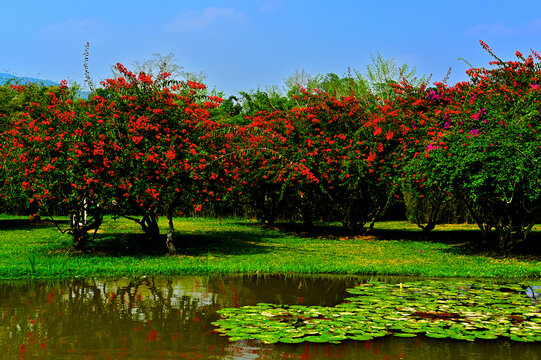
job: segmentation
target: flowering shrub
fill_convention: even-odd
[[[373,221],[385,206],[393,187],[390,174],[392,168],[389,164],[393,150],[393,131],[383,124],[377,116],[375,101],[369,97],[358,99],[352,96],[336,98],[326,93],[319,92],[311,93],[304,90],[301,100],[306,105],[292,110],[290,116],[291,132],[288,138],[291,143],[290,157],[294,158],[295,162],[302,165],[309,176],[301,177],[292,183],[298,195],[298,202],[309,202],[310,208],[327,202],[331,205],[332,217],[340,221],[348,228],[361,228],[368,222]]]
[[[149,236],[158,239],[157,214],[164,211],[171,220],[177,208],[188,203],[199,209],[205,186],[200,184],[209,157],[200,148],[198,142],[203,130],[198,126],[208,118],[207,108],[218,106],[220,98],[206,99],[201,105],[195,102],[198,91],[205,86],[196,82],[174,83],[167,81],[167,74],[161,74],[156,81],[142,73],[135,75],[118,63],[117,70],[126,77],[106,80],[97,94],[87,101],[75,102],[69,98],[69,90],[63,82],[60,88],[50,92],[43,103],[30,102],[26,112],[21,112],[11,120],[10,130],[3,132],[4,160],[2,168],[14,175],[11,184],[24,190],[31,202],[37,204],[40,214],[50,213],[54,209],[74,216],[69,232],[74,236],[74,247],[83,248],[88,240],[87,232],[98,227],[104,210],[123,215],[142,214],[142,219],[138,221]],[[175,251],[171,237],[167,242],[170,250]],[[90,216],[94,221],[87,222],[86,216]]]
[[[397,92],[406,94],[400,105],[400,114],[411,129],[408,145],[414,144],[404,170],[409,183],[417,183],[418,195],[453,196],[461,200],[477,223],[488,241],[495,238],[500,249],[507,251],[525,239],[534,224],[540,220],[541,200],[540,165],[541,153],[539,131],[541,130],[538,83],[540,78],[541,65],[533,60],[541,60],[535,51],[527,59],[517,52],[518,61],[504,62],[495,56],[486,44],[482,43],[485,49],[495,57],[494,69],[468,69],[471,80],[451,87],[439,84],[433,89],[409,89],[404,86],[397,88]],[[495,230],[497,237],[492,237],[491,230]]]
[[[103,82],[103,96],[95,96],[86,104],[95,111],[92,115],[101,119],[107,119],[106,124],[111,128],[100,137],[109,144],[108,151],[102,155],[107,157],[109,163],[103,173],[114,179],[115,197],[109,201],[115,205],[114,210],[124,216],[131,213],[142,214],[142,220],[135,219],[152,238],[159,239],[159,232],[157,221],[158,213],[165,213],[169,220],[170,230],[168,234],[167,244],[171,252],[175,251],[172,239],[173,229],[172,217],[180,211],[191,206],[195,211],[200,211],[202,202],[215,194],[208,190],[204,180],[210,158],[201,145],[209,114],[208,109],[217,107],[222,100],[218,97],[198,95],[200,91],[205,89],[205,85],[193,81],[183,82],[169,81],[167,73],[161,74],[155,80],[144,73],[134,74],[118,63],[115,68],[123,76]]]
[[[70,226],[66,231],[73,235],[75,248],[82,248],[88,239],[87,233],[98,228],[101,223],[103,207],[98,206],[107,189],[104,183],[97,180],[95,175],[102,166],[99,158],[94,157],[97,147],[94,140],[101,131],[94,126],[93,119],[84,116],[84,108],[72,100],[70,91],[64,81],[59,88],[41,88],[47,92],[42,97],[36,98],[27,105],[23,111],[12,115],[9,120],[10,127],[2,133],[2,167],[9,175],[3,189],[4,197],[15,189],[21,190],[29,200],[32,209],[36,209],[36,215],[58,212],[67,213],[73,216]],[[17,88],[20,97],[35,96],[35,88],[31,86]],[[12,196],[14,200],[20,196]]]

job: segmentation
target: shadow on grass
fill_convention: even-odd
[[[197,234],[189,234],[175,233],[175,246],[179,255],[199,256],[208,254],[239,255],[245,255],[271,252],[271,248],[264,245],[266,241],[274,237],[280,237],[280,234],[272,235],[238,231],[210,231]],[[165,235],[162,235],[159,243],[154,242],[142,233],[102,233],[96,235],[95,241],[91,242],[84,253],[99,256],[162,256],[166,254]]]
[[[462,229],[458,230],[440,229],[437,228],[427,233],[403,230],[404,231],[380,229],[374,230],[373,234],[381,239],[402,239],[410,241],[419,241],[446,244],[451,246],[442,251],[456,255],[479,255],[497,258],[515,258],[525,260],[533,260],[537,261],[541,260],[541,232],[537,231],[531,232],[525,242],[519,244],[507,253],[502,253],[499,248],[499,244],[496,233],[491,233],[488,241],[484,240],[480,230],[474,230]]]
[[[318,238],[344,240],[350,239],[383,240],[401,240],[438,243],[450,245],[445,251],[457,255],[481,255],[495,257],[512,257],[530,260],[541,260],[541,231],[532,231],[525,242],[517,246],[511,253],[503,255],[493,246],[487,245],[483,240],[480,230],[460,229],[454,230],[437,228],[425,233],[418,229],[387,229],[377,228],[368,233],[363,230],[351,230],[338,225],[323,225],[317,224],[309,229],[298,223],[279,223],[272,226],[257,224],[248,225],[276,230],[303,238]]]
[[[0,230],[22,230],[36,228],[55,227],[55,223],[53,221],[44,219],[44,220],[17,219],[0,219]],[[57,225],[65,225],[69,224],[69,220],[56,220]]]

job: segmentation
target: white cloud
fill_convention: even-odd
[[[261,0],[260,3],[259,10],[262,12],[270,12],[274,11],[279,7],[281,6],[284,0]]]
[[[214,30],[217,26],[221,28],[235,26],[249,22],[244,14],[244,13],[232,8],[209,7],[199,11],[189,11],[179,14],[174,20],[163,27],[164,31],[172,33],[199,30]]]
[[[467,34],[471,36],[482,35],[520,35],[537,34],[541,34],[541,19],[534,19],[528,23],[520,26],[512,27],[504,25],[500,23],[488,24],[480,24],[473,27],[467,29]]]

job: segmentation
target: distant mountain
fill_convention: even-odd
[[[80,91],[78,95],[79,98],[87,100],[90,97],[88,96],[92,93],[89,91]]]
[[[0,73],[0,85],[4,85],[11,80],[13,84],[37,83],[39,84],[41,83],[47,86],[59,86],[59,83],[50,80],[46,80],[28,77],[19,77],[11,74],[5,73]],[[77,97],[83,99],[88,99],[89,95],[90,95],[90,91],[80,91]]]
[[[11,74],[5,73],[0,73],[0,85],[6,84],[8,81],[12,80],[12,83],[18,84],[31,83],[41,83],[47,86],[59,86],[59,83],[49,80],[45,80],[28,77],[19,77]]]

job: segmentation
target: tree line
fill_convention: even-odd
[[[501,61],[483,41],[480,45],[494,57],[490,68],[469,68],[469,80],[452,85],[416,77],[414,71],[376,56],[366,75],[350,71],[342,77],[332,74],[313,78],[302,72],[286,81],[287,93],[271,88],[224,98],[193,77],[177,80],[162,62],[157,71],[132,71],[117,63],[114,76],[100,83],[87,100],[78,99],[76,89],[62,82],[58,88],[30,84],[10,84],[0,87],[0,204],[4,213],[26,213],[34,216],[71,215],[70,225],[60,229],[72,235],[74,248],[84,248],[99,227],[105,214],[125,217],[137,222],[152,241],[165,243],[172,254],[179,245],[174,238],[173,217],[201,213],[216,216],[250,216],[270,224],[278,220],[301,221],[308,228],[316,221],[339,221],[348,229],[371,231],[375,221],[386,216],[406,217],[428,232],[441,222],[473,221],[480,227],[485,245],[505,252],[525,241],[534,224],[540,222],[541,196],[540,90],[541,58],[535,50],[526,58],[518,51],[514,61]],[[158,216],[168,217],[169,230],[164,236],[159,233]]]

